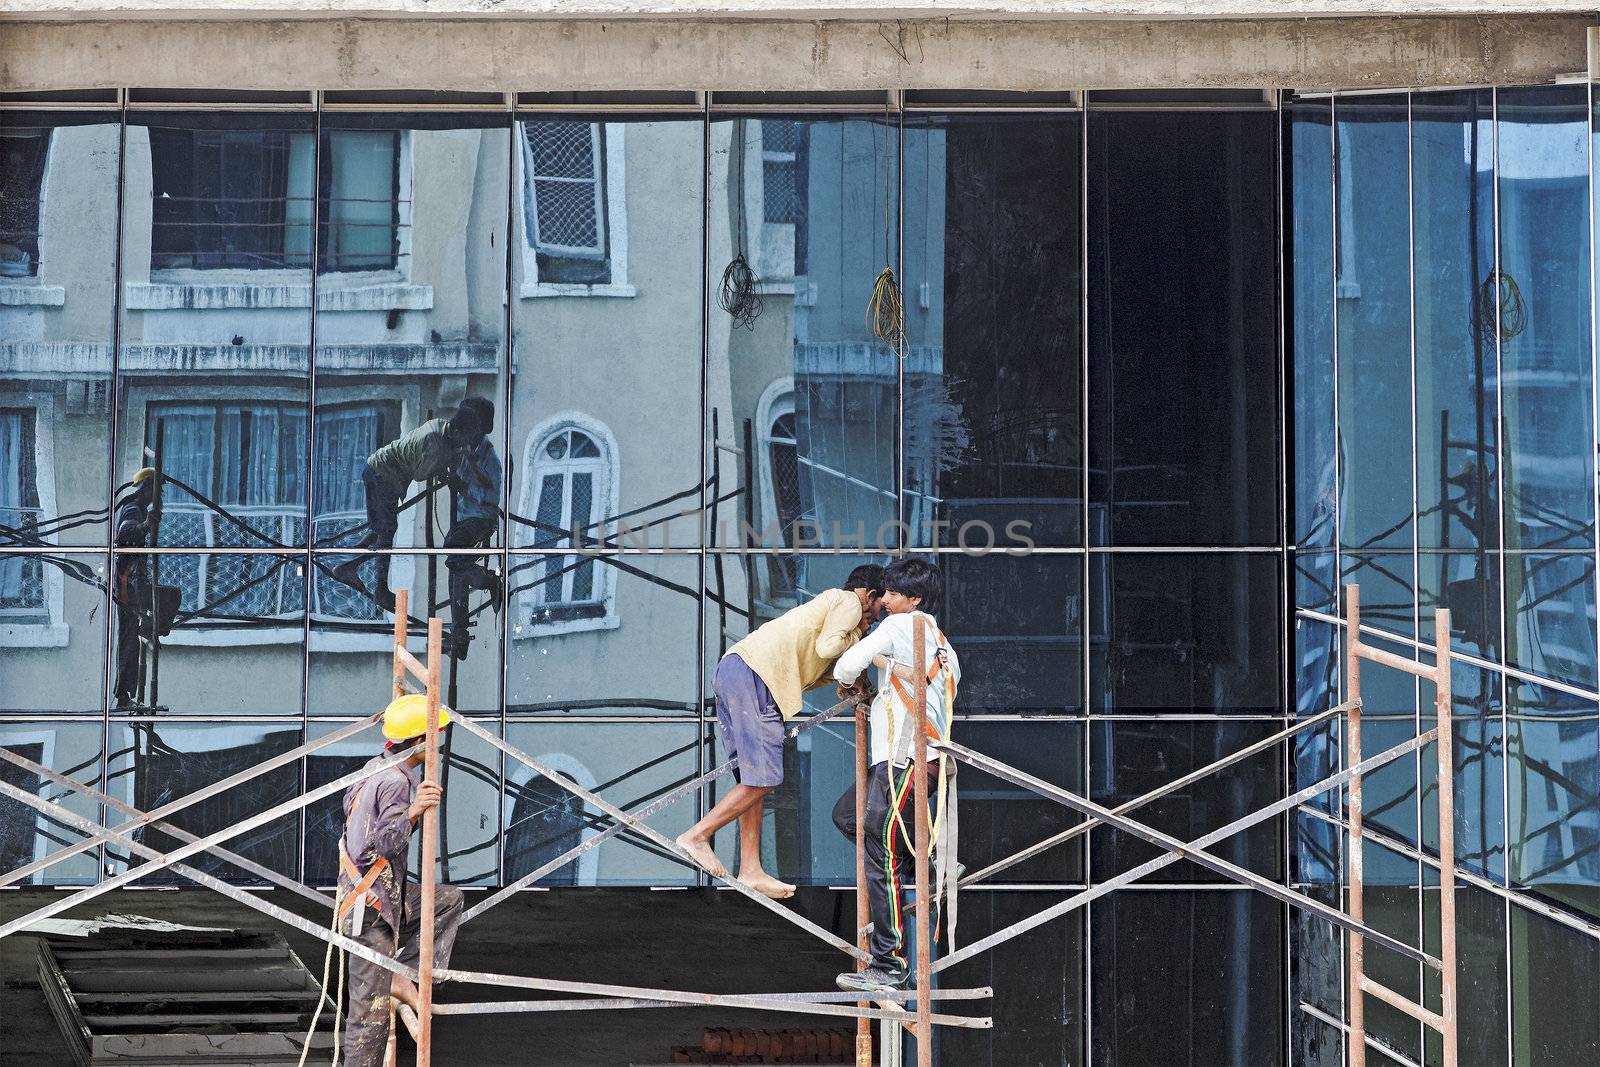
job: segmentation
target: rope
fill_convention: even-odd
[[[305,1067],[313,1039],[321,1017],[324,1005],[328,1000],[327,989],[335,943],[330,939],[326,946],[322,972],[319,985],[319,998],[303,1043],[297,1067]],[[339,1058],[340,1003],[342,999],[344,980],[344,954],[341,948],[339,952],[340,963],[339,984],[333,999],[334,1011],[334,1047],[332,1067],[337,1067]],[[339,910],[338,905],[344,895],[342,886],[337,890],[330,930],[337,932]]]
[[[884,121],[885,140],[883,222],[884,267],[875,280],[867,308],[866,323],[870,331],[887,346],[898,350],[903,342],[905,321],[902,295],[892,266],[891,217],[891,168],[888,135],[891,128],[891,114],[886,105]]]
[[[730,315],[736,328],[742,327],[753,331],[762,310],[762,303],[758,291],[759,279],[747,261],[745,254],[741,250],[729,264],[723,273],[718,300],[720,308]]]

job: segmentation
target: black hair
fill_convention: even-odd
[[[472,396],[464,399],[450,422],[451,428],[464,432],[487,434],[493,430],[494,406],[492,401],[482,397]]]
[[[866,564],[855,567],[849,574],[841,588],[848,590],[864,589],[872,592],[881,592],[883,588],[884,567],[873,564]]]
[[[882,585],[885,590],[899,593],[906,596],[920,598],[920,609],[927,611],[934,610],[942,595],[943,581],[941,570],[934,564],[919,557],[905,557],[894,561],[883,572]]]

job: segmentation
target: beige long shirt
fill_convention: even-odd
[[[861,603],[854,590],[832,589],[768,622],[728,649],[739,656],[768,686],[785,720],[793,717],[803,706],[802,693],[829,680],[834,660],[860,639]]]

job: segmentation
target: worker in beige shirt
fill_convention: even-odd
[[[801,711],[804,691],[829,682],[834,661],[861,638],[879,612],[883,568],[873,565],[855,567],[842,588],[829,590],[763,625],[730,648],[720,660],[714,678],[719,740],[727,754],[738,761],[734,772],[738,783],[696,824],[677,838],[677,844],[714,877],[727,877],[727,870],[714,853],[712,839],[716,831],[736,819],[740,826],[739,880],[774,900],[791,896],[796,888],[773,877],[762,869],[760,844],[765,796],[783,781],[784,722]]]

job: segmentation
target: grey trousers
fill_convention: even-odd
[[[387,1044],[391,973],[375,964],[352,956],[348,961],[348,1005],[344,1036],[343,1062],[350,1067],[381,1067]],[[398,949],[398,961],[415,967],[419,959],[421,887],[407,882],[403,925],[398,938],[390,925],[367,908],[363,929],[355,940],[387,956]],[[447,967],[464,907],[462,891],[452,885],[435,886],[434,967]],[[340,926],[347,934],[352,916],[347,914]]]

